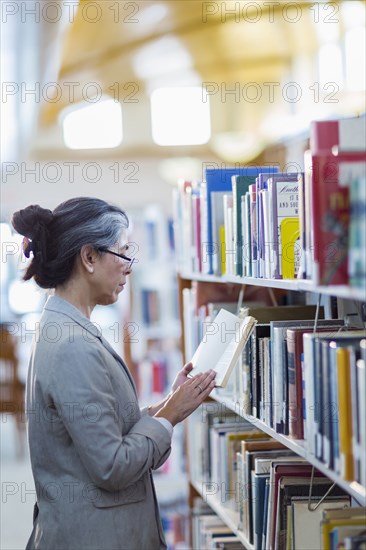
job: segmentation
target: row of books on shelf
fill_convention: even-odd
[[[363,548],[356,545],[359,541],[366,542],[366,509],[357,505],[343,489],[337,486],[305,460],[259,430],[251,423],[227,411],[225,415],[220,414],[214,404],[205,404],[189,421],[189,461],[191,478],[206,502],[212,503],[212,498],[222,508],[236,512],[238,532],[257,550],[281,550],[318,549]],[[354,544],[348,538],[354,538]]]
[[[212,550],[216,549],[223,550],[242,550],[243,546],[240,541],[239,537],[234,534],[231,530],[213,511],[200,497],[195,497],[192,512],[192,545],[193,549],[208,550]]]
[[[305,305],[266,307],[249,304],[240,308],[239,319],[256,321],[250,325],[251,333],[230,374],[222,388],[217,388],[217,396],[238,404],[242,415],[248,417],[254,422],[258,419],[279,434],[287,435],[294,439],[305,440],[309,453],[346,480],[356,481],[366,487],[366,413],[364,397],[366,393],[366,330],[359,328],[351,329],[340,319],[325,319],[323,306]],[[218,341],[227,356],[229,343],[237,337],[228,322],[217,324],[216,311],[223,303],[212,303],[204,316],[197,315],[191,303],[190,289],[185,289],[184,314],[185,345],[187,357],[193,356],[193,364],[197,354],[193,353],[199,340],[205,341],[212,352]],[[221,353],[214,349],[215,356],[209,362],[211,369],[221,365]]]
[[[153,262],[172,259],[174,255],[174,240],[173,219],[166,216],[166,215],[159,204],[151,204],[143,209],[131,210],[131,225],[130,232],[129,253],[131,257],[135,257],[136,261],[135,267],[140,263]]]
[[[220,275],[232,275],[276,279],[310,279],[316,284],[344,284],[364,288],[366,281],[366,170],[365,116],[334,121],[314,121],[311,126],[310,148],[305,154],[303,172],[283,173],[278,165],[264,166],[245,166],[230,168],[206,168],[204,181],[180,181],[174,196],[174,222],[178,271]]]
[[[164,346],[161,341],[157,341],[151,343],[143,357],[137,362],[136,373],[136,381],[141,402],[150,405],[152,400],[161,398],[168,393],[177,371],[177,365],[180,365],[182,360],[180,351],[173,346]]]

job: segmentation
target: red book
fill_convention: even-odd
[[[365,127],[365,116],[359,117],[348,117],[336,120],[326,120],[312,121],[310,127],[310,148],[313,155],[326,151],[331,152],[333,147],[338,146],[340,150],[349,151],[361,151],[364,149],[366,128]]]
[[[277,509],[279,485],[280,480],[283,476],[290,477],[311,477],[312,465],[299,462],[297,465],[296,462],[278,463],[274,460],[272,468],[274,471],[274,475],[271,481],[273,481],[272,492],[272,505],[271,522],[272,530],[270,531],[271,541],[271,548],[275,548],[276,532],[276,523]],[[321,472],[315,469],[314,472],[314,477],[325,477]]]
[[[330,153],[325,153],[312,156],[311,190],[313,215],[312,223],[314,254],[314,283],[322,285],[331,285],[348,284],[348,259],[350,207],[349,198],[349,186],[346,182],[339,183],[339,168],[341,163],[346,162],[348,163],[366,161],[366,152],[345,152],[335,156]]]

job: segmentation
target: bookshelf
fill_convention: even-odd
[[[161,400],[169,392],[171,384],[182,362],[179,340],[181,336],[181,326],[179,321],[174,258],[174,243],[172,237],[172,220],[159,204],[150,204],[143,208],[130,211],[131,229],[129,238],[132,255],[136,258],[130,280],[130,301],[129,305],[131,322],[130,337],[125,339],[125,356],[129,355],[129,364],[133,366],[133,372],[137,387],[141,408]],[[163,466],[153,472],[155,486],[167,541],[172,550],[183,540],[187,522],[187,484],[182,457],[184,431],[182,425],[177,425],[173,433],[172,452]]]
[[[292,278],[284,278],[289,268],[283,263],[283,250],[277,246],[277,258],[273,259],[272,253],[276,254],[276,248],[272,248],[273,240],[267,238],[264,225],[261,229],[259,216],[251,214],[249,206],[246,206],[245,195],[263,195],[263,203],[260,208],[265,208],[265,202],[274,200],[264,196],[267,189],[272,189],[272,181],[277,179],[267,175],[267,187],[260,188],[258,183],[266,179],[266,171],[259,166],[259,173],[253,185],[253,175],[244,167],[239,175],[229,174],[231,169],[222,168],[221,176],[208,183],[209,177],[213,177],[206,173],[206,181],[201,183],[185,181],[175,194],[175,210],[179,218],[175,220],[178,242],[177,272],[178,272],[179,305],[182,326],[181,346],[187,362],[204,333],[203,325],[208,318],[210,322],[209,308],[202,304],[203,286],[220,287],[219,298],[209,301],[225,303],[222,287],[237,288],[242,294],[237,300],[237,315],[242,305],[249,306],[256,298],[266,296],[269,310],[277,305],[276,296],[281,300],[286,295],[289,300],[277,304],[286,306],[304,303],[305,308],[318,301],[318,306],[310,317],[276,317],[276,307],[269,311],[268,319],[258,321],[258,325],[263,323],[262,336],[255,335],[249,355],[262,352],[262,364],[254,363],[254,370],[237,367],[228,383],[228,388],[213,391],[209,403],[216,404],[216,426],[212,429],[213,439],[208,440],[208,446],[216,445],[214,458],[208,450],[208,462],[217,460],[217,451],[221,444],[225,459],[221,460],[221,466],[207,467],[207,459],[200,458],[204,451],[199,440],[206,437],[201,425],[197,442],[191,417],[187,425],[188,464],[196,459],[189,448],[197,446],[199,454],[196,457],[199,462],[203,461],[202,472],[198,472],[196,465],[190,473],[190,505],[194,495],[199,495],[236,535],[246,549],[256,548],[255,539],[253,543],[253,522],[251,527],[244,523],[242,505],[237,505],[237,501],[243,498],[243,487],[235,487],[241,496],[235,495],[235,503],[226,504],[227,486],[236,478],[231,472],[241,468],[235,460],[230,463],[230,429],[233,437],[236,430],[228,425],[225,427],[228,412],[242,420],[241,429],[249,425],[303,462],[316,476],[321,476],[330,486],[334,483],[334,490],[352,499],[352,506],[366,508],[366,483],[360,471],[365,463],[362,456],[366,454],[364,439],[359,436],[362,396],[358,382],[353,379],[352,393],[350,387],[346,406],[347,414],[344,413],[345,402],[338,401],[344,379],[341,379],[338,357],[344,354],[337,352],[348,344],[347,354],[353,354],[354,366],[360,356],[362,364],[365,362],[365,353],[351,346],[360,346],[360,340],[366,338],[365,325],[366,283],[363,266],[366,265],[366,240],[355,238],[355,232],[361,232],[363,221],[357,217],[359,208],[353,206],[355,200],[354,179],[362,182],[365,176],[359,167],[364,162],[365,154],[362,148],[356,152],[345,153],[335,160],[330,152],[323,151],[322,144],[315,140],[319,150],[311,150],[314,147],[314,137],[310,139],[310,156],[313,169],[305,168],[304,172],[291,175],[292,188],[285,191],[296,200],[298,192],[300,207],[292,244]],[[305,367],[303,360],[301,371],[298,370],[296,383],[291,379],[292,389],[297,384],[296,402],[289,398],[289,370],[288,371],[286,331],[294,327],[300,331],[312,333],[315,319],[318,319],[319,307],[322,298],[324,304],[324,329],[319,329],[320,336],[309,335],[314,338],[313,350],[327,348],[325,334],[327,322],[342,323],[343,328],[333,329],[329,341],[336,340],[336,352],[314,351],[314,353],[327,353],[325,357],[333,357],[331,367],[322,359],[320,369],[316,361],[311,362],[311,367]],[[339,454],[340,445],[344,450],[344,435],[341,434],[342,416],[349,416],[356,427],[356,447],[354,438],[347,449],[347,458]],[[318,394],[312,395],[313,401],[305,402],[304,383],[309,381],[301,378],[307,368],[308,376],[313,377],[315,391],[319,391],[322,398],[325,396],[323,386],[333,391],[336,386],[336,400],[332,401],[331,394],[326,394],[326,399],[318,400]],[[284,363],[278,361],[278,350],[272,342],[278,321],[278,333],[282,330],[286,333],[280,345],[285,344]],[[338,121],[353,128],[365,128],[364,120]],[[280,373],[280,384],[285,384],[284,400],[278,399],[276,377]],[[218,479],[217,494],[205,491],[205,483],[214,480],[214,485]],[[333,210],[328,198],[334,193],[342,210]],[[354,335],[359,344],[350,344],[347,339],[352,338],[349,328],[351,325],[358,333]],[[313,136],[319,131],[319,124],[322,132],[328,123],[315,123],[312,129]],[[313,411],[306,420],[308,431],[305,431],[305,409],[314,404]],[[230,192],[234,198],[241,185],[241,202],[237,196],[236,204],[230,201]],[[284,185],[291,180],[280,174],[277,181]],[[300,241],[300,256],[296,259],[295,239]],[[242,392],[244,386],[250,386],[250,407],[248,408],[248,394]],[[315,436],[309,428],[313,418],[317,423]],[[300,430],[296,412],[301,409],[301,423],[304,422]],[[347,184],[350,188],[350,202],[345,201]],[[252,255],[253,241],[250,240],[255,235],[256,256]],[[331,426],[333,419],[330,415],[335,407],[336,425]],[[338,455],[333,454],[336,436],[338,439]],[[342,220],[336,229],[328,221]],[[283,276],[278,274],[278,262],[282,262]],[[342,241],[339,240],[339,229],[344,222]],[[255,305],[247,314],[255,317]],[[336,167],[330,177],[328,171],[329,166]],[[186,208],[192,208],[190,214],[181,214]],[[355,407],[351,400],[356,401],[357,421],[354,416]],[[267,246],[272,254],[267,257],[264,251]],[[211,229],[202,229],[202,224],[211,225]],[[268,379],[265,369],[270,367],[271,373]],[[271,351],[269,359],[264,359],[268,349]],[[277,269],[270,265],[271,261],[277,262]],[[256,347],[261,338],[262,351]],[[273,539],[266,548],[274,548]],[[265,289],[273,289],[273,293],[263,292]],[[363,206],[366,197],[359,197]],[[337,380],[334,386],[330,373]],[[294,214],[288,214],[294,224]],[[216,228],[214,219],[220,226],[220,231]],[[337,333],[344,330],[343,339]],[[229,245],[226,239],[227,232],[230,236]],[[315,247],[313,243],[321,242],[321,246]],[[260,393],[251,401],[255,391]],[[251,478],[245,477],[246,482],[252,483]],[[217,432],[221,429],[221,443]],[[223,418],[224,427],[219,427],[221,420]],[[207,209],[212,209],[211,215],[207,215]],[[275,219],[269,222],[275,228]],[[259,253],[262,238],[262,256]],[[229,178],[232,184],[232,194],[230,190]],[[324,193],[322,186],[330,190]],[[264,324],[267,324],[268,332],[265,332]],[[248,383],[248,377],[256,373]],[[274,277],[267,274],[273,270]],[[251,215],[256,225],[253,228]],[[255,507],[251,503],[243,506]],[[297,405],[292,413],[291,406]],[[287,320],[294,319],[293,325]],[[236,447],[239,461],[240,452]],[[272,302],[269,307],[269,294]],[[190,314],[193,322],[189,324]],[[338,237],[332,231],[338,231]],[[352,370],[347,371],[347,378]],[[190,222],[187,230],[187,219]],[[344,461],[348,462],[349,470]],[[271,400],[269,405],[266,398]]]
[[[346,481],[340,475],[333,471],[308,451],[306,441],[299,439],[295,439],[277,432],[258,418],[251,417],[244,413],[243,404],[240,400],[233,400],[222,394],[220,389],[212,392],[210,396],[210,401],[219,404],[222,409],[218,414],[230,411],[243,418],[250,421],[257,428],[292,451],[298,456],[303,458],[317,470],[329,478],[351,496],[357,505],[366,507],[366,488],[356,481]],[[336,297],[341,300],[348,300],[364,302],[366,298],[365,292],[343,285],[328,287],[314,285],[311,281],[277,280],[265,280],[246,277],[220,276],[203,275],[202,273],[189,273],[185,272],[178,275],[178,285],[181,290],[188,287],[194,281],[205,283],[235,283],[239,285],[247,285],[302,292],[308,292]],[[241,530],[239,517],[238,513],[224,506],[219,498],[214,495],[205,493],[203,489],[203,484],[195,480],[189,480],[190,501],[195,493],[200,495],[204,500],[235,534],[247,550],[254,550],[255,546],[251,544]],[[184,343],[184,333],[182,337]]]
[[[344,285],[325,286],[315,285],[312,281],[308,280],[276,279],[264,279],[249,277],[244,277],[229,275],[213,276],[215,275],[206,275],[199,273],[193,273],[183,272],[179,275],[181,279],[189,281],[191,280],[204,282],[231,283],[286,290],[299,292],[297,291],[316,293],[343,299],[355,300],[362,302],[366,301],[366,289],[355,288]]]
[[[250,543],[240,530],[239,527],[239,514],[225,507],[221,504],[220,500],[213,495],[208,495],[203,492],[200,484],[196,482],[192,482],[192,487],[207,503],[233,532],[239,539],[240,541],[247,550],[255,550],[254,546]]]

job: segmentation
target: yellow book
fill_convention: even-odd
[[[286,543],[286,550],[292,550],[292,509],[291,505],[287,507],[287,524]]]
[[[354,480],[354,472],[352,448],[352,420],[351,397],[350,370],[350,364],[349,351],[345,348],[338,348],[336,356],[338,383],[339,428],[339,437],[340,457],[341,475],[346,480]]]
[[[323,543],[323,550],[331,550],[330,543],[330,532],[335,528],[343,526],[365,526],[365,517],[355,517],[357,518],[352,518],[326,521],[321,524],[322,529]]]
[[[226,254],[225,233],[225,225],[221,225],[219,229],[220,247],[221,270],[221,273],[224,274],[226,273]]]
[[[282,221],[280,226],[281,238],[281,259],[282,277],[285,279],[296,279],[299,269],[301,252],[300,249],[300,232],[299,217],[293,217],[291,218],[286,218]]]

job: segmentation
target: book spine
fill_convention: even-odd
[[[256,198],[255,183],[250,186],[250,209],[251,231],[251,277],[258,277],[258,245],[257,222],[257,207]]]
[[[331,449],[332,437],[333,413],[334,413],[333,406],[330,397],[330,375],[329,352],[329,347],[328,342],[324,342],[321,344],[322,362],[322,404],[323,402],[322,411],[322,425],[323,447],[323,461],[328,467],[332,467],[333,465]]]
[[[207,186],[206,182],[202,182],[200,188],[200,215],[201,221],[200,225],[201,231],[201,259],[202,271],[205,275],[210,273],[210,264],[207,257],[208,235],[208,207]]]
[[[306,365],[305,372],[305,388],[306,410],[306,430],[305,437],[310,454],[315,455],[315,400],[314,393],[315,395],[314,380],[314,343],[312,335],[308,334],[304,334],[303,338],[304,352],[304,364]]]
[[[299,225],[300,239],[299,243],[300,247],[300,261],[299,270],[297,278],[300,279],[306,279],[306,273],[307,269],[306,262],[306,229],[305,218],[306,214],[305,207],[305,187],[304,174],[300,173],[298,177],[299,208]]]
[[[241,217],[241,244],[240,248],[241,260],[241,269],[239,273],[236,273],[240,276],[246,276],[247,254],[248,239],[247,234],[247,229],[246,214],[247,216],[246,207],[246,196],[242,194],[241,199],[240,215]]]
[[[352,446],[354,461],[354,466],[355,480],[361,483],[360,458],[361,453],[360,440],[360,431],[359,406],[357,388],[357,361],[359,358],[359,353],[354,346],[349,348],[350,360],[350,385],[351,397],[352,419]]]
[[[315,360],[313,368],[315,376],[314,380],[315,392],[315,405],[314,418],[316,446],[316,452],[315,456],[320,460],[324,459],[323,458],[323,448],[322,425],[323,406],[322,395],[322,366],[321,345],[318,339],[316,337],[314,342],[315,346]]]
[[[242,274],[249,277],[252,276],[251,263],[252,265],[251,252],[251,215],[250,194],[249,190],[245,195],[245,221],[246,233],[245,231],[246,239],[245,244],[243,252],[245,255],[245,273]]]
[[[331,451],[333,468],[336,473],[340,475],[340,465],[339,442],[339,415],[338,392],[338,379],[336,357],[336,348],[330,345],[329,352],[329,362],[330,372],[329,376],[330,382],[330,400],[332,404],[333,412],[331,447]]]
[[[350,384],[350,372],[349,351],[345,348],[339,348],[337,351],[338,390],[339,408],[339,414],[340,450],[341,472],[342,477],[346,480],[353,480],[353,467],[352,444],[352,417],[349,405],[351,397]]]
[[[365,398],[366,392],[366,360],[362,358],[357,361],[357,388],[359,408],[359,414],[360,424],[359,428],[360,434],[360,448],[362,449],[361,458],[361,462],[360,466],[361,476],[360,480],[363,487],[366,487],[366,451],[365,453],[366,445],[366,402]],[[365,347],[366,349],[366,341],[363,341]]]
[[[240,262],[238,246],[239,242],[238,228],[239,224],[238,224],[240,208],[240,202],[238,202],[238,192],[236,176],[232,176],[232,189],[233,203],[232,207],[233,207],[232,213],[233,225],[233,243],[235,252],[234,269],[234,274],[240,275],[238,271],[240,267]]]
[[[289,435],[294,438],[301,439],[303,438],[302,426],[303,422],[302,415],[302,397],[299,401],[299,392],[298,387],[300,384],[300,396],[301,394],[301,381],[299,369],[300,357],[297,356],[296,343],[296,334],[292,331],[287,331],[287,350],[288,372],[288,398],[289,420]]]
[[[284,343],[281,334],[283,330],[282,328],[271,327],[271,358],[273,381],[273,386],[274,390],[273,395],[273,417],[275,431],[282,434],[285,434],[285,417],[284,415],[286,407],[286,390],[284,386],[285,382],[284,377],[284,371],[287,370],[284,353]]]

